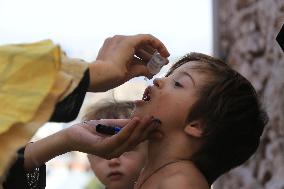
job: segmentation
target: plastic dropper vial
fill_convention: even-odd
[[[150,73],[154,75],[158,73],[161,69],[167,62],[166,58],[162,57],[158,52],[155,52],[147,64],[147,67]]]

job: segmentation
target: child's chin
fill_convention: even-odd
[[[164,136],[162,132],[160,131],[155,131],[150,134],[150,139],[155,140],[161,140],[163,137]]]

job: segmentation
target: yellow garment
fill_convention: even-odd
[[[1,105],[0,114],[0,134],[6,132],[14,123],[25,123],[30,120],[31,120],[42,101],[51,89],[55,81],[56,74],[60,68],[60,56],[61,52],[59,47],[55,45],[50,41],[43,41],[43,42],[27,45],[9,45],[0,47],[0,101]]]
[[[40,42],[28,45],[12,45],[0,47],[0,136],[0,185],[4,178],[4,173],[14,158],[16,150],[25,145],[30,139],[39,127],[49,120],[57,103],[72,92],[76,88],[88,66],[85,62],[73,59],[69,59],[61,53],[60,48],[49,41]]]

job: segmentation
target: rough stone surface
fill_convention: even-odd
[[[214,185],[214,189],[272,189],[284,189],[284,54],[275,39],[277,34],[284,23],[284,0],[218,0],[218,19],[219,55],[252,82],[261,97],[268,112],[270,120],[264,133],[262,142],[256,154],[247,162],[242,166],[237,168],[222,176]]]

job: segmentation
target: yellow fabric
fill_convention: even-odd
[[[62,54],[61,59],[61,70],[59,71],[66,73],[64,74],[69,75],[72,79],[72,81],[69,87],[62,96],[61,95],[60,101],[62,100],[68,95],[77,87],[83,76],[85,71],[88,69],[89,64],[86,62],[80,59],[70,58]]]
[[[0,142],[1,146],[0,151],[0,176],[3,176],[5,171],[9,166],[11,162],[15,159],[16,151],[27,143],[39,127],[43,125],[50,117],[55,107],[55,105],[59,98],[62,94],[70,85],[71,77],[61,72],[57,76],[57,81],[48,95],[42,102],[39,107],[34,116],[29,122],[25,123],[20,123],[20,122],[13,124],[11,128],[6,132],[0,135]]]
[[[38,128],[48,121],[54,110],[56,103],[71,93],[75,89],[82,78],[84,73],[88,66],[85,62],[75,59],[71,59],[61,54],[59,47],[55,45],[50,41],[43,41],[43,42],[27,45],[13,45],[0,47],[0,109],[0,186],[4,178],[5,173],[15,156],[17,150],[26,144],[34,134]]]
[[[0,108],[0,134],[5,132],[13,125],[17,123],[25,123],[31,120],[39,106],[54,84],[56,75],[60,68],[60,48],[52,43],[53,42],[47,40],[38,43],[23,45],[9,45],[0,47]]]

